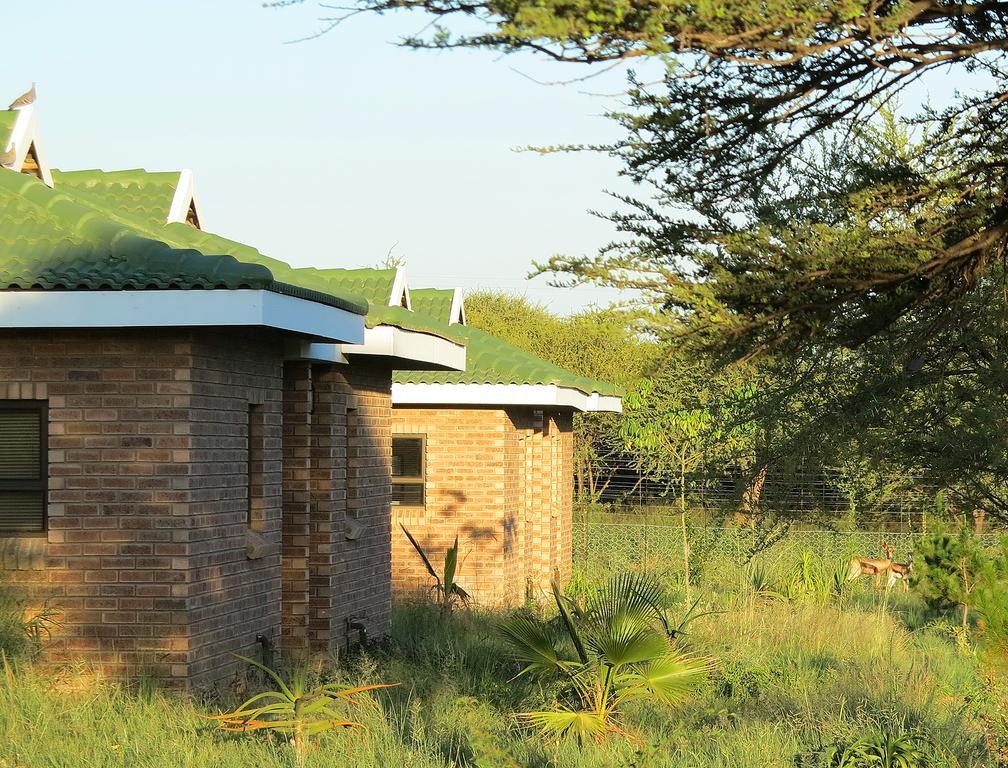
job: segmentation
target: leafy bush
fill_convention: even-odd
[[[58,624],[55,609],[46,604],[34,611],[29,610],[25,601],[16,597],[10,592],[0,591],[0,652],[10,658],[36,655],[50,635],[52,628]]]
[[[939,610],[960,609],[962,626],[967,626],[969,610],[976,602],[983,589],[994,584],[998,576],[993,558],[985,552],[975,534],[963,526],[957,531],[939,529],[922,539],[918,544],[919,562],[914,588],[932,608]]]

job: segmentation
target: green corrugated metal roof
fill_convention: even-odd
[[[453,289],[428,289],[410,289],[410,297],[412,309],[416,312],[451,323],[451,310],[455,292]]]
[[[251,247],[201,232],[185,224],[157,226],[118,211],[110,212],[87,196],[81,197],[51,189],[33,177],[1,169],[0,182],[0,287],[11,289],[48,289],[259,288],[304,298],[364,314],[368,304],[360,297],[316,291],[286,280],[295,271],[287,265],[264,256]]]
[[[150,172],[143,169],[133,169],[111,172],[98,170],[52,171],[54,185],[58,190],[102,209],[120,211],[155,226],[165,225],[181,172]]]
[[[476,328],[453,325],[451,329],[456,340],[466,345],[466,372],[395,371],[394,378],[395,383],[439,384],[549,384],[575,389],[587,394],[595,392],[605,395],[616,395],[620,392],[614,385],[574,374]]]

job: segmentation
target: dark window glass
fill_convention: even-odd
[[[401,436],[392,438],[392,500],[395,505],[424,506],[425,440],[422,436],[412,437]]]
[[[0,533],[37,533],[45,530],[47,473],[46,440],[47,435],[45,404],[25,401],[0,401]]]

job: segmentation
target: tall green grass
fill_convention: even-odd
[[[555,692],[520,678],[493,626],[499,613],[461,610],[446,623],[431,604],[409,603],[397,606],[390,643],[350,657],[312,659],[313,675],[346,685],[396,681],[401,687],[375,693],[372,705],[355,712],[369,728],[367,734],[327,733],[305,759],[304,766],[408,766],[416,768],[708,768],[824,765],[826,749],[878,730],[924,733],[944,746],[928,765],[967,768],[994,765],[984,741],[983,717],[993,717],[977,657],[950,632],[947,623],[926,614],[912,595],[883,598],[860,584],[839,600],[816,591],[790,599],[753,594],[745,574],[717,568],[705,570],[703,600],[711,614],[690,624],[685,641],[691,650],[714,657],[714,671],[694,702],[678,713],[646,702],[629,707],[624,722],[637,736],[583,749],[548,744],[519,729],[510,713],[549,706]],[[295,753],[281,738],[222,733],[205,717],[235,703],[226,696],[199,698],[106,681],[85,666],[55,671],[16,660],[0,676],[0,767],[102,766],[163,768],[179,766],[265,767],[296,765]],[[574,586],[590,590],[592,580],[582,573]],[[789,571],[784,566],[770,577],[779,582]]]

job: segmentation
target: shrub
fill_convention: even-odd
[[[985,552],[975,534],[963,526],[957,532],[940,529],[923,538],[918,545],[919,561],[914,587],[931,607],[938,610],[960,609],[962,626],[967,626],[969,611],[985,586],[993,585],[997,578],[994,560]]]
[[[552,589],[560,616],[550,625],[521,615],[501,622],[500,630],[512,648],[515,657],[523,666],[522,673],[550,680],[558,679],[565,685],[560,704],[555,710],[520,713],[517,718],[548,736],[561,740],[570,739],[581,743],[590,738],[600,742],[612,734],[629,735],[620,722],[620,711],[628,701],[648,699],[673,706],[687,700],[706,675],[708,661],[685,655],[672,639],[682,631],[682,625],[672,630],[662,607],[662,588],[653,578],[637,574],[624,574],[616,577],[582,603],[561,594],[555,581]]]

